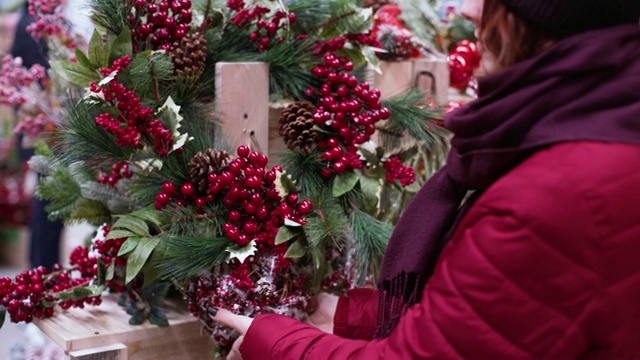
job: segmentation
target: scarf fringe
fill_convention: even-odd
[[[388,337],[397,325],[401,317],[408,308],[419,301],[424,282],[422,281],[421,277],[414,273],[407,273],[403,272],[396,277],[389,281],[386,281],[379,286],[379,303],[376,332],[374,338],[380,339]]]

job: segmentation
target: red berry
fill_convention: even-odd
[[[204,198],[196,198],[195,203],[196,207],[201,208],[205,206],[206,202]]]
[[[324,168],[323,168],[321,173],[322,177],[326,178],[330,178],[333,174],[333,173],[330,168],[326,167]]]
[[[264,178],[267,183],[271,184],[275,182],[277,176],[275,171],[271,170],[265,174]]]
[[[237,148],[237,154],[239,157],[246,158],[251,152],[250,148],[248,146],[242,145]]]
[[[186,182],[182,185],[181,190],[181,192],[183,195],[188,197],[193,195],[195,190],[195,189],[194,185],[190,182]]]
[[[241,218],[241,214],[240,212],[236,210],[232,210],[231,212],[230,210],[229,217],[228,215],[230,221],[236,222],[240,220]]]
[[[162,191],[167,194],[170,195],[175,194],[176,190],[174,184],[170,182],[164,182],[162,186]]]
[[[247,178],[245,181],[245,185],[250,189],[259,189],[262,185],[262,180],[259,178],[255,176],[254,176]]]
[[[236,239],[236,244],[240,247],[245,247],[249,242],[249,238],[244,234],[240,234]]]
[[[170,198],[167,194],[162,192],[163,193],[158,193],[156,196],[156,200],[157,202],[162,204],[166,204],[169,202]]]
[[[387,108],[381,108],[380,110],[379,108],[380,117],[383,121],[384,120],[388,119],[391,115],[391,113],[389,109]]]
[[[207,194],[205,197],[206,202],[210,203],[214,202],[215,198],[214,195],[210,194]]]
[[[288,14],[288,18],[290,23],[294,23],[297,19],[297,18],[296,14],[292,12]]]
[[[299,198],[298,194],[296,193],[290,193],[287,198],[287,202],[292,205],[294,205],[298,202]]]
[[[344,162],[340,161],[338,161],[333,164],[333,169],[338,175],[346,170],[346,166]]]

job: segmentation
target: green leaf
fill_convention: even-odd
[[[305,254],[305,249],[303,244],[301,240],[298,240],[291,244],[288,249],[284,256],[287,258],[300,258],[304,256]]]
[[[57,301],[43,301],[42,303],[45,308],[49,308],[53,307],[57,305]]]
[[[118,256],[122,256],[127,254],[134,250],[138,245],[140,243],[141,239],[140,237],[132,236],[131,236],[123,243],[118,253]]]
[[[165,313],[161,308],[157,307],[152,307],[150,312],[149,315],[149,322],[160,327],[165,327],[169,326],[169,323],[167,317]]]
[[[84,87],[89,87],[91,82],[97,82],[101,80],[98,73],[78,63],[74,63],[67,60],[54,60],[50,62],[51,67],[63,78],[73,84]]]
[[[115,259],[112,259],[112,260],[109,267],[108,266],[106,274],[105,278],[105,281],[110,281],[114,278],[115,272]]]
[[[111,46],[111,50],[109,56],[109,61],[110,63],[119,58],[125,55],[133,56],[132,55],[133,52],[132,47],[131,33],[128,28],[124,28],[114,41]]]
[[[131,282],[138,274],[155,248],[159,244],[160,240],[159,238],[142,238],[132,253],[128,256],[127,263],[125,283]]]
[[[291,193],[296,192],[298,191],[297,187],[293,181],[287,174],[284,173],[280,175],[279,179],[282,186],[286,191],[287,193]]]
[[[286,242],[292,239],[298,235],[298,234],[294,233],[291,229],[286,226],[280,226],[279,230],[275,239],[275,245],[278,245]]]
[[[73,295],[75,299],[80,299],[91,296],[94,292],[90,288],[84,287],[75,287],[73,290]]]
[[[6,309],[5,307],[0,305],[0,329],[1,329],[4,323],[6,314]]]
[[[364,210],[369,213],[372,213],[376,210],[378,202],[378,193],[380,189],[380,183],[378,179],[368,177],[361,173],[360,180],[360,187],[362,191],[363,197],[363,202]]]
[[[98,68],[103,68],[109,66],[108,59],[109,50],[108,45],[103,43],[101,35],[95,28],[89,43],[88,52],[88,59],[92,65]]]
[[[159,226],[163,223],[162,222],[160,218],[160,212],[159,212],[153,208],[146,208],[130,213],[129,215],[151,223]]]
[[[378,165],[380,162],[380,158],[375,154],[361,147],[359,149],[360,152],[368,163],[374,166]]]
[[[105,283],[106,279],[106,274],[107,270],[105,265],[103,261],[100,259],[97,260],[98,270],[98,274],[97,272],[98,279],[98,283],[101,285]]]
[[[118,229],[112,229],[114,230],[110,230],[105,240],[115,239],[128,237],[133,236],[137,235],[136,234],[128,230]]]
[[[334,197],[339,197],[343,195],[352,190],[359,181],[359,177],[357,173],[353,171],[347,171],[336,176],[334,182],[332,190]]]
[[[418,182],[414,181],[413,183],[403,188],[403,190],[409,193],[416,193],[421,189],[421,185]]]
[[[75,55],[78,63],[79,63],[83,66],[89,69],[96,70],[97,68],[96,66],[92,65],[90,61],[84,53],[78,48],[76,48],[75,51]]]
[[[144,220],[134,217],[126,215],[121,217],[113,224],[112,228],[115,229],[119,228],[128,230],[140,236],[149,236],[149,230],[148,226]]]

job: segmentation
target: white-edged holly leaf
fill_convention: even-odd
[[[299,223],[288,218],[285,218],[284,221],[285,226],[294,227],[300,227],[303,225]]]
[[[226,262],[229,263],[233,258],[238,259],[242,264],[249,257],[254,255],[257,252],[256,241],[252,239],[246,246],[241,248],[236,245],[232,245],[227,247],[225,251],[229,252],[229,254]]]
[[[106,77],[101,80],[98,84],[101,87],[106,85],[113,81],[118,74],[118,70],[114,70]]]

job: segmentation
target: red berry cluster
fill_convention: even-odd
[[[181,185],[179,194],[174,183],[165,182],[162,187],[162,191],[156,195],[155,208],[161,210],[173,201],[179,206],[185,206],[190,203],[194,204],[197,211],[204,214],[205,204],[220,201],[229,211],[227,215],[227,221],[223,226],[223,230],[226,236],[240,246],[245,246],[254,238],[259,245],[272,246],[278,229],[284,222],[285,217],[304,225],[303,216],[311,211],[311,201],[305,200],[299,203],[297,194],[289,194],[286,201],[282,200],[275,186],[277,167],[267,171],[268,158],[264,155],[257,152],[253,152],[246,146],[240,146],[237,150],[238,157],[231,162],[226,170],[208,175],[209,187],[204,194],[199,192],[191,182],[186,182]]]
[[[141,45],[133,41],[137,51],[147,47],[150,41],[152,49],[170,50],[171,44],[182,39],[189,33],[190,25],[192,18],[191,6],[192,4],[190,0],[162,0],[158,3],[152,0],[135,0],[133,4],[135,11],[128,16],[129,23],[132,28],[132,38],[139,41]]]
[[[88,297],[77,299],[60,299],[60,293],[71,290],[76,287],[84,286],[97,277],[97,257],[92,254],[87,247],[79,246],[72,251],[69,261],[72,267],[66,270],[59,264],[54,265],[51,272],[42,266],[32,270],[22,272],[15,277],[15,281],[7,277],[0,278],[0,305],[6,307],[12,322],[30,322],[35,318],[51,317],[54,313],[54,308],[56,304],[65,310],[71,307],[83,308],[85,304],[90,305],[98,305],[102,302],[100,296]],[[126,238],[104,240],[96,240],[92,248],[96,255],[109,267],[113,258],[115,266],[126,266],[126,260],[116,255]],[[105,285],[116,291],[115,279]],[[104,235],[108,233],[108,227],[103,227]]]
[[[98,183],[106,184],[110,186],[114,187],[120,179],[125,178],[131,178],[133,175],[132,171],[129,168],[129,166],[126,161],[120,161],[113,166],[109,174],[102,170],[99,174],[97,180]]]
[[[263,52],[272,44],[283,41],[283,37],[277,37],[278,30],[289,24],[296,22],[296,15],[293,13],[286,13],[282,10],[277,10],[271,19],[267,19],[267,14],[271,12],[268,8],[257,5],[247,9],[243,0],[228,0],[226,6],[237,13],[231,18],[231,22],[238,27],[242,27],[248,24],[255,23],[255,30],[250,33],[249,37],[252,42],[258,42],[258,51]]]
[[[415,172],[413,168],[408,166],[405,166],[397,156],[394,156],[384,162],[383,166],[386,172],[386,182],[390,183],[394,183],[396,179],[400,181],[402,187],[405,187],[411,184],[415,181]]]
[[[105,101],[117,109],[119,113],[115,118],[109,111],[96,116],[95,123],[114,136],[119,146],[131,146],[135,148],[142,148],[141,135],[149,135],[153,140],[153,149],[160,157],[166,157],[171,148],[174,139],[169,130],[157,119],[153,119],[154,109],[147,107],[143,107],[140,98],[138,98],[133,90],[127,90],[125,86],[117,82],[117,74],[112,81],[102,87],[95,82],[91,83],[90,90],[94,93],[103,95]],[[105,77],[115,72],[120,73],[130,64],[131,58],[126,55],[119,59],[115,60],[111,68],[104,68],[100,71]]]
[[[312,69],[313,76],[326,80],[321,86],[319,95],[312,89],[307,89],[307,94],[320,98],[320,104],[317,108],[314,117],[315,124],[337,134],[319,145],[321,149],[327,149],[322,158],[329,162],[331,169],[325,170],[322,174],[327,177],[331,176],[332,171],[339,173],[349,169],[356,169],[363,166],[359,159],[356,146],[370,140],[371,136],[375,131],[375,123],[390,118],[390,111],[382,106],[380,99],[380,90],[373,88],[372,90],[367,82],[358,83],[357,77],[349,74],[353,69],[353,64],[345,58],[339,57],[329,53],[324,58],[324,63]]]

